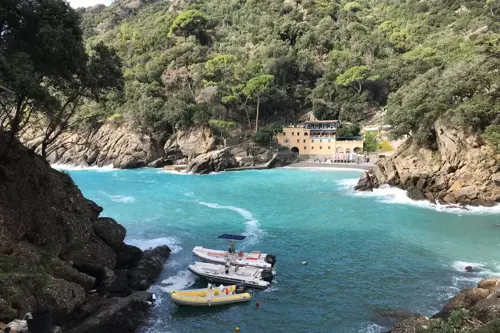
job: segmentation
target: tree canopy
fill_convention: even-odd
[[[498,123],[498,89],[499,27],[500,5],[498,1],[453,0],[442,2],[390,0],[327,1],[323,0],[301,2],[276,0],[253,1],[203,0],[192,2],[155,0],[142,2],[136,7],[126,6],[118,1],[107,7],[101,6],[79,10],[83,17],[81,25],[88,44],[100,42],[115,49],[123,61],[125,84],[124,95],[109,96],[105,109],[108,115],[121,114],[161,138],[180,128],[213,120],[233,122],[248,131],[274,122],[289,123],[311,110],[319,119],[338,119],[355,123],[366,121],[375,114],[385,114],[395,137],[410,135],[422,143],[434,140],[434,122],[442,117],[448,124],[479,132]],[[271,77],[272,81],[261,94],[250,94],[252,79]]]
[[[0,129],[10,132],[12,139],[29,126],[34,126],[35,131],[44,133],[42,144],[42,155],[46,155],[46,147],[52,142],[76,120],[76,114],[84,101],[97,100],[104,94],[114,89],[120,89],[123,85],[120,59],[113,50],[101,42],[89,46],[89,51],[86,50],[80,25],[80,17],[65,1],[59,0],[50,1],[34,0],[7,0],[2,5],[0,16]]]

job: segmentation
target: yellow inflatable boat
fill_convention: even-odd
[[[235,293],[236,285],[215,287],[215,289],[210,283],[207,288],[187,290],[171,291],[170,294],[172,301],[179,306],[197,306],[201,307],[225,305],[229,304],[250,301],[252,296],[248,293]]]

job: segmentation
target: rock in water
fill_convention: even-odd
[[[155,168],[161,168],[165,166],[173,165],[174,164],[174,160],[171,158],[165,157],[161,157],[148,164],[148,167]]]
[[[366,171],[364,171],[359,179],[357,184],[354,188],[355,190],[360,191],[373,191],[373,188],[376,187],[373,181],[373,177]]]
[[[137,290],[146,290],[159,276],[165,263],[169,256],[171,251],[169,247],[165,245],[156,248],[152,250],[144,251],[143,255],[137,265],[129,270],[129,284],[132,289]]]
[[[127,297],[117,297],[109,299],[101,306],[99,310],[86,319],[76,327],[68,331],[68,333],[113,333],[134,332],[142,322],[149,308],[148,302],[152,301],[152,297],[149,292],[139,291]]]
[[[412,188],[408,188],[407,193],[409,198],[415,200],[426,200],[426,196],[424,194],[422,190],[416,187],[410,187]]]

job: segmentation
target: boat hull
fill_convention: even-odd
[[[211,272],[202,268],[198,267],[196,263],[195,264],[189,265],[188,268],[191,272],[198,276],[205,278],[209,281],[218,282],[226,284],[237,284],[242,285],[249,288],[261,289],[265,289],[270,286],[270,282],[251,277],[247,277],[230,274],[225,274],[221,273]],[[219,266],[220,265],[206,264],[207,265]],[[257,268],[254,269],[259,270],[259,275],[261,270]],[[221,266],[221,269],[224,270],[224,266]]]
[[[200,246],[196,246],[192,251],[194,256],[205,262],[224,265],[226,262],[230,261],[233,265],[248,266],[260,268],[265,269],[272,269],[273,265],[265,261],[267,254],[258,252],[243,253],[241,257],[235,254],[231,255],[226,251],[222,251],[209,249],[204,248]]]
[[[225,287],[229,294],[225,294],[217,288],[214,288],[214,296],[207,296],[207,288],[190,290],[172,291],[170,294],[172,302],[179,306],[202,307],[206,307],[221,306],[251,301],[251,296],[249,293],[233,294],[237,287],[234,285]]]

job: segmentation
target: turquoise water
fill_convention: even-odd
[[[473,285],[483,276],[500,275],[500,212],[499,208],[456,211],[432,206],[426,203],[414,204],[398,189],[384,189],[368,194],[354,193],[351,188],[360,174],[356,171],[330,171],[286,169],[213,174],[204,176],[172,174],[156,170],[127,170],[71,171],[71,176],[87,197],[95,201],[104,208],[103,216],[112,216],[128,229],[127,241],[144,249],[161,244],[169,244],[173,252],[158,283],[150,289],[159,297],[145,332],[233,332],[236,326],[243,332],[379,332],[392,324],[379,313],[391,310],[402,310],[432,315],[460,288]],[[271,289],[253,292],[253,303],[221,308],[195,309],[178,308],[169,301],[168,291],[192,286],[201,287],[207,284],[187,271],[187,264],[194,261],[190,251],[196,245],[224,249],[226,244],[216,238],[219,233],[243,233],[249,237],[240,244],[242,249],[277,253],[277,278]],[[462,271],[469,262],[480,271],[471,274]],[[255,307],[254,301],[260,301],[260,307]]]

